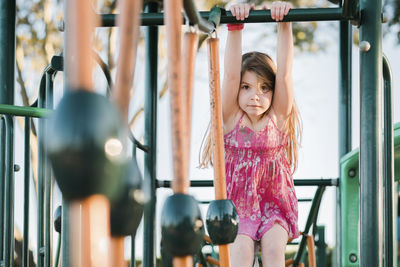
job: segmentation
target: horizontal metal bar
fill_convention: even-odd
[[[54,111],[50,109],[22,106],[17,106],[4,104],[0,104],[0,114],[10,115],[17,116],[36,117],[39,118],[48,117]],[[138,141],[131,135],[131,139],[139,149],[143,150],[144,152],[148,152],[148,147],[143,145]]]
[[[297,202],[310,202],[314,199],[310,198],[302,198],[297,200],[299,201]]]
[[[36,117],[40,118],[44,117],[48,117],[52,112],[52,110],[41,108],[31,107],[21,106],[17,106],[4,104],[0,104],[0,114],[4,114],[17,116]]]
[[[328,179],[294,179],[294,185],[297,186],[338,186],[338,178],[332,178]],[[191,180],[190,182],[190,186],[193,187],[213,187],[213,180]],[[159,188],[163,187],[166,188],[170,187],[171,181],[169,180],[157,180],[156,183],[157,187]]]
[[[285,17],[283,21],[326,21],[347,20],[351,19],[345,17],[342,13],[342,8],[298,8],[294,9],[291,9]],[[254,10],[250,12],[249,17],[242,22],[246,23],[254,23],[277,22],[272,19],[270,10]],[[142,26],[151,26],[164,25],[164,13],[141,13]],[[102,27],[112,27],[116,26],[115,21],[118,14],[100,14]],[[220,24],[234,23],[238,22],[234,16],[232,16],[231,12],[227,11],[225,15],[221,15]],[[199,12],[201,17],[204,19],[208,19],[211,12],[203,12]],[[182,24],[187,23],[182,15]]]
[[[310,202],[314,199],[310,198],[302,198],[298,199],[298,202]],[[208,204],[213,200],[201,200],[197,202],[200,204]]]
[[[331,178],[327,179],[294,179],[294,185],[297,186],[338,186],[339,184],[339,179],[337,178]]]

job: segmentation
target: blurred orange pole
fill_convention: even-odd
[[[186,122],[186,113],[185,96],[182,84],[182,64],[181,23],[182,0],[177,0],[175,1],[165,1],[164,5],[165,13],[165,24],[167,28],[167,32],[168,84],[170,95],[171,124],[172,138],[173,164],[173,169],[174,175],[171,187],[175,193],[188,193],[189,182],[187,178],[188,172],[188,161],[186,157],[186,147],[187,129],[185,124]]]
[[[118,267],[120,266],[124,266],[125,262],[124,257],[124,237],[114,237],[114,235],[111,239],[110,248],[110,259],[111,265],[109,266],[114,266]]]
[[[198,34],[194,32],[186,32],[184,35],[183,58],[183,73],[184,97],[184,101],[186,105],[186,112],[185,110],[186,118],[187,136],[186,140],[187,144],[185,145],[187,154],[186,157],[190,160],[190,151],[191,129],[192,105],[192,100],[194,79],[194,75],[195,63],[198,45]]]
[[[129,106],[131,98],[133,94],[133,90],[131,91],[133,84],[135,67],[136,63],[137,47],[139,37],[140,17],[140,13],[142,9],[142,1],[136,0],[119,0],[119,6],[120,14],[117,19],[117,24],[119,28],[120,41],[119,54],[117,62],[117,67],[116,82],[114,87],[112,96],[114,101],[119,108],[123,121],[128,123]],[[110,256],[111,266],[123,266],[124,262],[124,238],[119,236],[115,237],[113,235],[111,242],[111,258]]]
[[[174,193],[178,193],[187,194],[189,186],[188,171],[189,164],[188,157],[187,137],[186,114],[185,95],[183,91],[182,76],[182,39],[181,29],[182,17],[182,0],[175,0],[173,1],[164,1],[165,19],[165,23],[167,31],[168,79],[168,86],[170,94],[170,100],[172,141],[173,163],[173,180],[171,186]],[[175,257],[173,260],[173,267],[193,267],[193,259],[191,255],[184,257]]]
[[[108,219],[110,207],[108,199],[104,196],[100,195],[93,195],[83,200],[70,202],[70,216],[69,220],[70,230],[70,241],[71,255],[69,255],[72,267],[81,267],[104,266],[108,265],[108,245],[110,238],[110,228]],[[67,86],[70,90],[79,90],[94,91],[92,77],[92,72],[94,64],[91,56],[92,52],[91,43],[92,34],[97,17],[92,9],[92,5],[90,0],[69,0],[65,2],[66,6],[66,41],[65,52],[66,66],[65,71]]]
[[[226,185],[224,152],[223,129],[222,112],[221,93],[220,83],[219,64],[219,42],[218,38],[210,38],[207,40],[209,57],[210,101],[211,111],[211,126],[213,158],[214,172],[215,199],[219,200],[227,198]],[[220,266],[227,267],[231,265],[229,254],[229,244],[224,245],[219,245],[219,260]]]
[[[136,0],[119,0],[119,6],[120,14],[117,19],[117,24],[119,28],[120,39],[119,44],[120,44],[118,60],[117,61],[117,69],[115,87],[113,91],[113,97],[120,109],[124,122],[128,121],[129,104],[133,93],[131,90],[133,83],[137,51],[137,46],[139,38],[140,17],[140,13],[142,9],[142,1]]]
[[[98,18],[92,10],[91,0],[69,0],[64,3],[68,6],[66,7],[65,30],[66,37],[65,56],[65,73],[67,81],[67,88],[75,90],[82,90],[93,91],[92,71],[94,64],[91,57],[92,51],[91,40],[94,26]]]
[[[71,253],[70,258],[71,266],[76,267],[108,266],[109,258],[108,251],[110,236],[110,227],[109,220],[105,219],[105,218],[109,217],[110,207],[108,199],[102,195],[93,195],[81,201],[72,201],[70,204],[70,214],[69,223],[71,227],[70,231],[70,243]]]
[[[173,266],[175,267],[179,266],[183,266],[192,267],[193,265],[193,258],[191,256],[187,256],[185,257],[174,257],[173,260]]]
[[[315,247],[314,240],[312,235],[307,235],[307,241],[308,253],[308,257],[309,267],[316,267],[315,249]]]

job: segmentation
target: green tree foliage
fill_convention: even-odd
[[[16,47],[17,69],[17,80],[24,105],[32,104],[33,99],[37,97],[37,90],[41,72],[48,63],[52,56],[62,51],[62,41],[61,34],[57,29],[57,22],[62,21],[62,15],[61,0],[55,0],[43,1],[33,0],[31,1],[17,0],[16,23]],[[56,6],[59,8],[54,8]]]
[[[397,44],[400,44],[400,1],[396,0],[388,0],[386,1],[385,1],[383,6],[383,10],[385,14],[388,18],[389,20],[387,24],[384,28],[385,32],[385,34],[393,34],[396,36]]]

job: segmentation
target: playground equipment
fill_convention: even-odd
[[[292,262],[295,267],[302,261],[305,244],[309,242],[309,253],[312,254],[313,246],[310,231],[312,225],[315,234],[318,210],[325,186],[337,186],[337,219],[336,266],[396,266],[394,210],[393,194],[396,188],[393,177],[400,171],[399,125],[395,126],[393,146],[393,135],[391,94],[386,94],[385,150],[382,149],[381,116],[380,109],[382,68],[385,79],[385,94],[391,90],[390,71],[387,60],[382,66],[381,37],[381,2],[377,0],[353,1],[345,0],[336,8],[294,9],[285,17],[285,21],[311,21],[340,20],[340,55],[339,152],[341,160],[341,173],[339,179],[317,179],[295,180],[295,185],[313,185],[318,187],[299,247],[299,251]],[[212,185],[218,181],[188,181],[188,146],[190,129],[184,126],[190,124],[190,109],[194,51],[197,37],[191,36],[184,54],[188,56],[183,73],[181,62],[180,26],[184,20],[181,15],[182,1],[167,1],[164,5],[168,31],[169,67],[169,87],[171,91],[171,106],[174,155],[174,179],[172,185],[175,195],[166,201],[163,213],[163,243],[174,257],[174,264],[190,266],[193,258],[187,255],[199,250],[202,245],[203,224],[199,215],[197,202],[186,194],[189,186]],[[0,80],[5,85],[0,92],[0,135],[0,262],[6,266],[14,266],[14,170],[14,151],[13,142],[14,116],[25,116],[25,181],[23,255],[23,266],[27,266],[28,245],[29,197],[29,137],[31,117],[47,117],[53,112],[52,87],[55,74],[64,70],[61,56],[55,56],[43,73],[37,107],[13,107],[14,83],[14,68],[10,68],[15,62],[15,1],[3,1],[3,7],[0,11],[0,37],[3,42],[0,52]],[[170,186],[169,182],[160,180],[156,178],[157,90],[157,61],[158,25],[164,25],[164,14],[159,12],[159,3],[149,1],[141,15],[141,24],[146,27],[146,69],[145,132],[144,145],[131,138],[136,147],[145,151],[144,180],[150,182],[150,199],[144,208],[144,247],[143,266],[155,266],[154,243],[156,188]],[[117,165],[103,156],[101,166],[110,165],[115,179],[107,181],[107,187],[98,181],[88,188],[81,187],[77,190],[63,189],[62,181],[78,183],[97,174],[86,175],[74,168],[57,167],[53,159],[53,170],[58,180],[64,196],[61,228],[62,266],[77,266],[76,261],[84,262],[85,266],[91,266],[89,255],[94,255],[93,246],[76,250],[81,245],[91,241],[96,245],[93,236],[70,241],[71,226],[68,221],[79,214],[70,201],[100,193],[107,196],[96,197],[93,202],[83,202],[81,207],[100,207],[105,219],[110,214],[108,200],[121,197],[125,174],[131,172],[126,167]],[[78,106],[87,120],[100,127],[109,126],[98,144],[98,148],[112,137],[123,141],[128,135],[122,132],[126,123],[126,91],[116,89],[123,117],[118,120],[118,110],[105,98],[97,96],[90,92],[67,93],[64,100],[58,107],[58,116],[71,125],[65,132],[57,132],[71,137],[72,122],[66,114],[74,111],[68,101],[93,101],[99,112],[107,111],[106,117],[113,117],[113,121],[102,118],[101,125],[92,108],[83,112],[85,105]],[[43,149],[39,147],[37,266],[52,266],[51,215],[51,170]],[[361,83],[361,136],[360,153],[351,151],[351,32],[350,19],[360,25],[360,39],[363,43],[360,59]],[[79,28],[72,28],[67,15],[66,29],[67,35],[86,30],[86,34],[80,35],[84,40],[78,45],[83,47],[80,64],[66,62],[67,87],[90,90],[92,86],[89,73],[92,64],[86,57],[92,52],[89,43],[90,23],[80,23]],[[220,24],[236,22],[231,13],[215,9],[210,12],[197,12],[193,1],[185,0],[183,5],[190,24],[196,24],[201,31],[210,33]],[[181,211],[190,216],[189,224],[183,226],[196,230],[187,235],[194,247],[181,248],[172,239],[170,229],[178,229],[183,217]],[[98,254],[105,257],[99,266],[115,254],[113,266],[121,264],[121,235],[131,234],[134,240],[135,227],[126,232],[114,234],[116,240],[112,253]],[[228,248],[225,244],[233,238],[216,238],[212,227],[208,227],[212,242],[221,244],[219,265],[229,267]],[[251,11],[245,23],[273,22],[268,10]],[[39,141],[43,144],[50,140],[46,134],[47,122],[39,119]],[[101,15],[99,26],[115,26],[115,14]],[[383,206],[383,166],[381,156],[385,151],[385,216],[379,212]],[[215,59],[216,39],[210,39],[210,67],[217,63]],[[102,236],[111,239],[109,221],[102,218]],[[218,67],[214,66],[211,78],[216,86],[212,93],[218,92],[219,80],[216,75]],[[223,185],[224,170],[216,169],[215,177]],[[141,212],[139,207],[132,213],[136,225]],[[223,187],[217,188],[216,197],[224,199]],[[65,62],[72,59],[68,55],[72,50],[66,45]],[[85,14],[75,16],[77,20],[91,18]],[[218,148],[223,147],[218,139],[219,132],[214,137]],[[90,137],[96,140],[96,134],[86,127]],[[181,209],[176,202],[182,203],[181,198],[185,198],[185,206]],[[88,1],[67,1],[71,3],[88,4]],[[71,138],[61,140],[66,148]],[[383,227],[385,231],[385,246],[381,236]],[[90,7],[75,9],[80,12],[86,12]],[[78,128],[83,134],[85,125],[81,123]],[[211,208],[208,218],[212,218],[216,215]],[[134,58],[128,56],[126,62],[135,62]],[[111,178],[103,173],[96,178]],[[89,225],[78,216],[81,225]],[[115,88],[127,88],[118,84],[118,78]],[[132,259],[134,259],[134,243],[132,242]],[[128,182],[135,189],[141,186]],[[234,225],[230,225],[232,233],[234,237]],[[214,114],[218,122],[218,109]],[[169,219],[173,212],[178,215]],[[137,170],[133,161],[132,169]],[[132,41],[122,41],[121,45]],[[54,130],[61,131],[58,125]],[[87,171],[89,164],[82,169]],[[225,208],[228,202],[222,201]],[[121,50],[129,53],[128,48]],[[89,154],[95,154],[91,148]],[[55,126],[60,121],[54,120]],[[50,154],[57,150],[50,149]],[[63,158],[67,153],[60,153]],[[66,111],[62,113],[63,104]]]

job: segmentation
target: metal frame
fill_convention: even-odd
[[[392,78],[392,74],[389,62],[386,56],[383,54],[383,68],[384,90],[384,153],[384,207],[384,221],[385,225],[384,230],[385,241],[384,250],[384,266],[387,267],[397,266],[397,259],[396,255],[397,247],[397,216],[394,216],[398,210],[394,208],[395,206],[395,197],[394,164],[394,140],[393,133],[394,131],[392,113],[393,115],[393,97]]]
[[[366,41],[370,43],[370,49],[366,52],[360,52],[360,83],[361,87],[360,114],[360,161],[359,161],[360,173],[360,266],[382,266],[382,253],[383,243],[382,236],[383,224],[382,215],[383,200],[382,189],[383,185],[382,170],[382,131],[381,127],[382,119],[381,105],[382,101],[382,31],[381,20],[382,4],[380,0],[360,0],[360,9],[362,13],[360,32],[360,42]]]
[[[384,258],[386,266],[395,266],[395,231],[393,213],[393,129],[392,118],[388,116],[392,113],[390,69],[386,58],[382,66],[381,30],[381,2],[377,0],[362,0],[359,8],[356,1],[344,1],[342,7],[332,8],[292,9],[284,21],[315,21],[340,20],[339,123],[339,155],[343,161],[352,156],[351,150],[351,27],[348,20],[358,20],[360,26],[360,40],[369,42],[371,47],[368,53],[360,52],[360,73],[367,74],[361,76],[361,136],[359,170],[351,177],[360,178],[361,186],[356,179],[349,179],[349,173],[342,173],[339,179],[332,179],[295,181],[296,185],[310,185],[314,183],[321,186],[338,185],[337,197],[338,209],[337,227],[338,232],[336,266],[346,265],[343,260],[343,252],[349,244],[341,243],[346,232],[341,232],[349,217],[338,211],[349,210],[350,201],[356,216],[359,208],[361,226],[360,255],[353,264],[381,266]],[[14,241],[13,224],[13,171],[13,116],[26,116],[26,129],[29,130],[30,123],[28,118],[49,116],[52,106],[52,82],[55,76],[51,69],[46,69],[41,84],[39,107],[13,107],[14,85],[14,68],[8,67],[15,65],[15,21],[16,1],[1,0],[3,5],[0,13],[2,46],[0,50],[0,79],[5,86],[0,92],[0,113],[4,114],[0,121],[0,180],[0,262],[8,266],[13,264],[12,250]],[[151,192],[152,200],[145,209],[144,250],[144,266],[155,266],[155,237],[154,233],[155,219],[156,188],[169,186],[169,182],[156,179],[157,91],[157,60],[158,26],[163,24],[163,13],[159,13],[159,5],[155,2],[149,2],[142,16],[142,25],[149,26],[146,33],[146,66],[145,145],[141,147],[145,152],[145,178],[151,181]],[[38,236],[38,252],[39,266],[51,266],[50,234],[51,224],[51,175],[49,166],[44,157],[44,150],[40,154],[39,212]],[[185,1],[185,9],[190,22],[200,24],[203,31],[208,32],[220,24],[237,22],[231,14],[221,9],[220,21],[211,23],[206,20],[213,16],[212,12],[197,12],[192,1]],[[387,196],[385,200],[385,257],[382,252],[383,241],[379,234],[384,226],[380,209],[383,205],[382,148],[380,123],[383,119],[380,110],[382,95],[381,81],[382,68],[385,79],[385,139],[385,190]],[[270,18],[268,10],[251,11],[246,23],[275,22]],[[68,241],[65,237],[68,230],[65,221],[69,210],[63,207],[63,265],[68,266]],[[110,27],[115,26],[115,14],[102,14],[101,26]],[[28,249],[26,239],[30,233],[24,226],[23,261],[26,267]],[[25,211],[29,208],[29,184],[25,186],[25,195],[28,199],[24,201]],[[192,181],[192,186],[201,186],[212,185],[212,181]],[[355,196],[360,186],[360,207],[357,201],[346,198],[350,194]],[[29,162],[25,162],[25,183],[29,178]],[[44,137],[45,124],[41,122],[39,128],[39,136]],[[29,160],[29,150],[25,147],[25,161]],[[134,246],[132,246],[132,257],[134,260]],[[29,141],[27,132],[24,140]],[[186,23],[183,15],[181,23]],[[29,217],[24,217],[26,225]],[[42,262],[42,251],[45,256]]]
[[[340,7],[336,8],[298,8],[290,10],[289,14],[285,17],[283,21],[331,21],[350,20],[357,19],[357,13],[345,15],[343,8]],[[242,22],[246,23],[255,23],[276,22],[271,18],[269,10],[254,10],[250,12],[249,17]],[[159,26],[164,25],[164,14],[153,12],[151,13],[143,13],[141,17],[142,19],[142,26]],[[114,27],[115,25],[116,14],[101,14],[101,27]],[[230,11],[226,11],[225,14],[222,14],[220,20],[220,24],[237,23],[237,21]],[[199,12],[199,17],[208,20],[210,16],[211,12]],[[205,26],[206,27],[201,29],[208,33],[211,26]],[[186,24],[186,19],[182,16],[182,24]]]
[[[143,246],[144,250],[143,261],[143,266],[147,267],[155,266],[156,261],[155,248],[155,241],[156,239],[154,231],[155,227],[156,193],[156,165],[157,159],[156,155],[157,147],[157,114],[158,92],[158,82],[157,78],[158,66],[158,27],[149,26],[146,31],[146,81],[145,86],[146,90],[145,101],[145,145],[150,149],[145,155],[144,179],[150,179],[151,199],[145,207],[144,212],[144,223]],[[149,3],[145,8],[145,12],[157,12],[159,8],[158,3]]]

